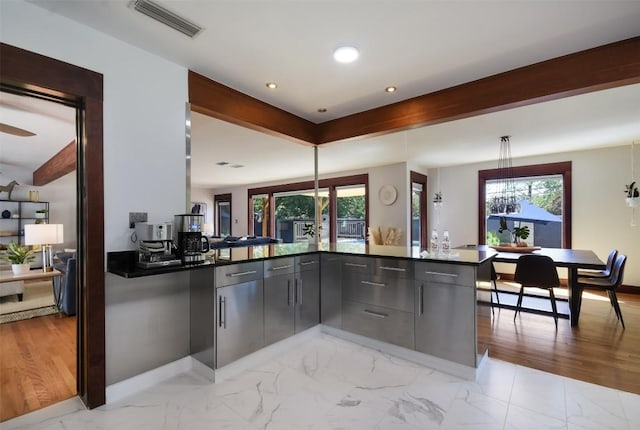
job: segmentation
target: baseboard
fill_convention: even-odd
[[[188,356],[175,361],[143,373],[119,382],[113,384],[106,387],[106,404],[110,404],[130,395],[151,387],[165,380],[193,369],[192,357]]]

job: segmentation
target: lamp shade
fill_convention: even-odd
[[[35,245],[56,244],[63,243],[63,224],[25,224],[24,229],[25,245]]]

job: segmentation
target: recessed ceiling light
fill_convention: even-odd
[[[335,60],[341,63],[349,63],[355,61],[359,56],[359,52],[357,48],[349,46],[343,46],[345,47],[340,47],[335,50],[333,55]]]
[[[319,108],[317,111],[320,113],[326,113],[327,111],[327,109],[325,108]]]
[[[229,164],[229,162],[223,161],[219,162],[218,162],[215,164],[222,166]]]
[[[385,91],[389,93],[392,93],[396,91],[397,89],[397,87],[393,86],[389,86],[385,88]]]
[[[229,166],[232,168],[240,168],[244,167],[244,165],[236,164]]]
[[[267,82],[266,85],[267,88],[272,89],[276,89],[278,87],[277,83],[273,82]]]

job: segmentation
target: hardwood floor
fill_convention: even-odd
[[[618,297],[627,330],[619,323],[605,293],[585,291],[578,327],[571,328],[568,319],[559,319],[557,333],[552,317],[522,312],[513,323],[514,311],[495,308],[495,316],[479,319],[478,341],[488,345],[490,357],[556,374],[629,392],[640,394],[640,295],[619,293]]]
[[[76,334],[77,326],[76,317],[69,317],[62,314],[55,314],[0,325],[0,422],[44,407],[72,397],[76,395]]]

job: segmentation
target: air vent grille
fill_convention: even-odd
[[[195,24],[177,15],[156,3],[149,0],[135,0],[132,7],[137,11],[162,23],[192,38],[200,32],[202,28]]]

